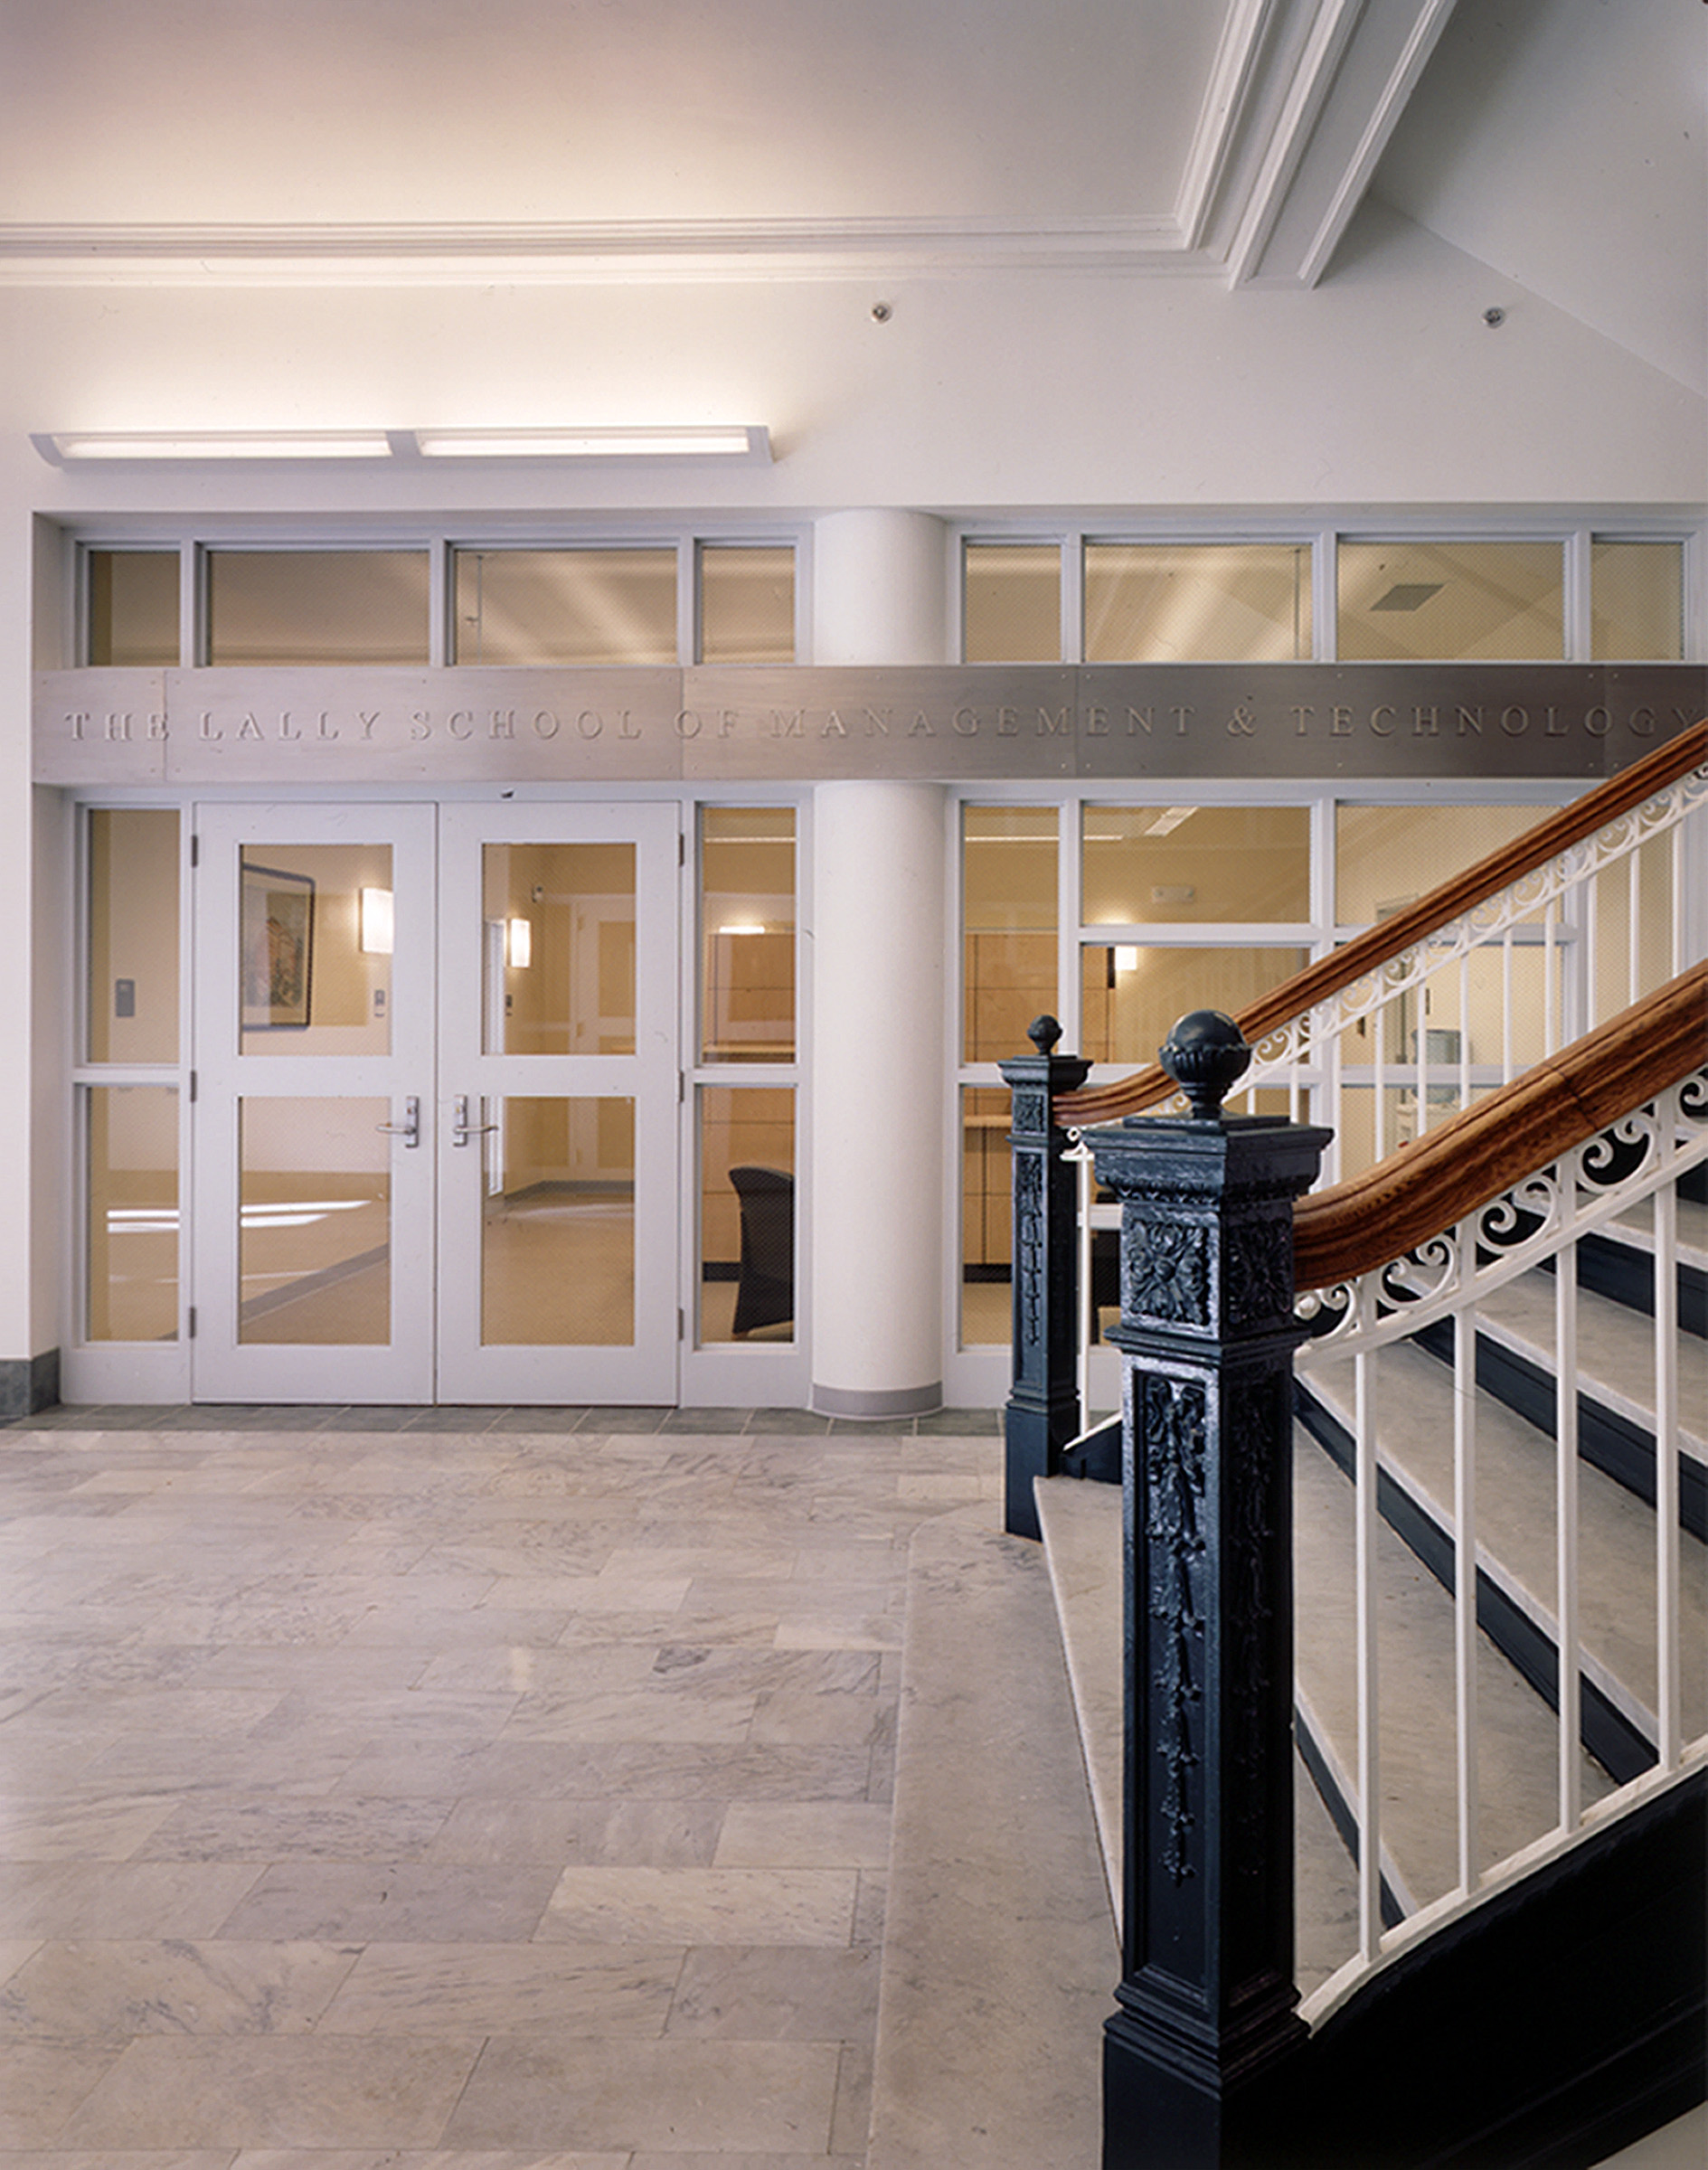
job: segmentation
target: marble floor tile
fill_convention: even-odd
[[[827,2154],[839,2055],[835,2044],[666,2041],[628,2043],[619,2060],[594,2040],[552,2043],[511,2039],[489,2042],[443,2136],[448,2146],[514,2146],[520,2144],[672,2149],[715,2136],[727,2150],[776,2155],[788,2150],[822,2158]]]
[[[222,1924],[221,1936],[229,1939],[463,1942],[523,1941],[534,1932],[553,1896],[555,1879],[550,1865],[377,1864],[315,1861],[280,1864],[265,1870]]]
[[[839,2055],[836,2094],[830,2142],[832,2155],[858,2151],[863,2160],[871,2126],[875,2056],[869,2043],[844,2043]]]
[[[51,1942],[43,1946],[0,1988],[0,2057],[8,2057],[21,2042],[122,2048],[130,2037],[145,2034],[303,2033],[311,2030],[357,1958],[356,1949],[321,1943],[241,1943],[175,1939],[145,1942]]]
[[[489,1751],[482,1783],[465,1791],[514,1793],[535,1797],[584,1797],[591,1791],[612,1800],[863,1799],[870,1778],[870,1753],[841,1747],[755,1745],[731,1747],[644,1742],[599,1742],[578,1746],[561,1743],[500,1743]]]
[[[409,1862],[422,1859],[452,1810],[449,1799],[376,1797],[344,1795],[303,1801],[268,1794],[236,1796],[224,1793],[180,1807],[137,1848],[137,1859],[170,1861],[244,1861],[268,1864],[292,1860]]]
[[[97,1791],[82,1796],[61,1794],[24,1797],[0,1795],[0,1861],[123,1860],[136,1854],[175,1813],[174,1803],[156,1795],[111,1796]]]
[[[851,1935],[856,1882],[853,1871],[760,1868],[664,1868],[643,1866],[573,1866],[564,1869],[535,1935],[543,1940],[760,1944],[847,1945]]]
[[[660,2036],[669,2015],[685,1957],[682,1947],[641,1948],[505,1943],[450,1948],[437,1944],[373,1944],[363,1951],[318,2023],[318,2033],[326,2034],[515,2035],[539,2031],[621,2039]]]
[[[755,1694],[723,1695],[673,1688],[651,1677],[644,1685],[590,1695],[571,1694],[531,1695],[521,1698],[504,1734],[507,1741],[685,1743],[737,1746],[748,1739],[760,1700]]]
[[[58,2139],[68,2121],[113,2065],[118,2053],[109,2048],[89,2046],[67,2047],[26,2043],[8,2044],[0,2059],[0,2148],[47,2147]]]
[[[609,1802],[601,1800],[521,1800],[508,1798],[460,1800],[423,1855],[429,1862],[578,1863],[668,1866],[711,1866],[725,1816],[725,1805],[718,1800]]]
[[[0,1863],[0,1934],[74,1939],[203,1939],[212,1938],[260,1875],[255,1865],[171,1863],[94,1864],[79,1863],[40,1865]]]
[[[0,1437],[0,2170],[863,2170],[888,1855],[890,1767],[909,1538],[921,1522],[981,1496],[1000,1468],[1000,1438],[834,1428],[800,1411],[342,1410],[99,1414],[99,1420]]]
[[[863,2170],[864,2150],[856,2155],[788,2154],[717,2151],[661,2152],[643,2147],[627,2157],[627,2170]]]
[[[98,2154],[81,2149],[0,2149],[0,2170],[231,2170],[236,2156],[231,2148],[150,2150],[142,2151],[101,2149]]]
[[[245,2148],[230,2161],[209,2162],[207,2170],[631,2170],[633,2157],[627,2152],[529,2149],[347,2150]],[[135,2170],[178,2170],[177,2159],[164,2165],[154,2157],[136,2160]],[[202,2158],[185,2158],[184,2170],[202,2170]],[[110,2170],[131,2170],[130,2165],[119,2160]],[[0,2170],[13,2170],[13,2166],[0,2158]],[[835,2165],[823,2164],[818,2170],[836,2170]],[[89,2170],[109,2170],[105,2163]],[[42,2170],[59,2170],[56,2164]]]
[[[440,2138],[480,2053],[479,2041],[341,2037],[180,2038],[146,2035],[133,2040],[66,2122],[60,2136],[68,2146],[169,2147],[257,2145],[346,2148],[354,2145],[431,2147]]]
[[[882,1734],[885,1709],[875,1695],[829,1695],[785,1691],[760,1697],[749,1736],[754,1742],[831,1743],[872,1747]]]
[[[875,2024],[880,1955],[873,1948],[750,1947],[696,1947],[688,1951],[669,2011],[667,2034],[738,2041],[803,2041],[869,2043]]]
[[[713,1862],[717,1867],[846,1867],[881,1869],[887,1865],[890,1847],[890,1817],[886,1807],[863,1802],[761,1802],[732,1801],[723,1818]]]

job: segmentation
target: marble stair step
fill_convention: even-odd
[[[1453,1608],[1448,1595],[1384,1524],[1377,1542],[1380,1814],[1384,1856],[1391,1859],[1402,1904],[1421,1906],[1452,1890],[1458,1882]],[[1295,1637],[1298,1688],[1345,1772],[1355,1771],[1357,1665],[1354,1487],[1302,1432],[1295,1455]],[[1558,1822],[1558,1726],[1552,1712],[1486,1637],[1479,1637],[1477,1671],[1478,1791],[1477,1867],[1483,1870],[1544,1835]],[[1612,1784],[1590,1758],[1575,1759],[1585,1803],[1604,1797]]]
[[[1643,1735],[1653,1740],[1656,1665],[1656,1534],[1653,1510],[1634,1494],[1588,1463],[1579,1464],[1579,1638],[1586,1674]],[[1494,1397],[1479,1390],[1477,1405],[1477,1516],[1479,1569],[1557,1645],[1554,1442]],[[1455,1389],[1449,1367],[1403,1343],[1382,1349],[1374,1359],[1377,1422],[1383,1467],[1410,1492],[1449,1543],[1456,1534],[1453,1475]],[[1685,1727],[1691,1736],[1708,1728],[1708,1546],[1687,1532],[1681,1534],[1680,1584]],[[1346,1360],[1300,1366],[1299,1377],[1308,1392],[1349,1434],[1354,1407],[1352,1363]]]
[[[867,2170],[1038,2170],[1039,2165],[1095,2165],[1099,2156],[1102,2032],[1121,1968],[1044,1561],[1038,1545],[1004,1535],[983,1505],[930,1520],[914,1535],[910,1552],[889,1886],[885,1915]]]
[[[1118,1486],[1056,1477],[1035,1486],[1043,1542],[1112,1909],[1118,1919],[1123,1730],[1121,1494]],[[1350,1858],[1301,1760],[1296,1758],[1297,1944],[1296,1981],[1303,1996],[1326,1980],[1356,1949],[1356,1882]]]
[[[1644,1316],[1587,1290],[1579,1290],[1576,1344],[1582,1392],[1637,1429],[1652,1435],[1655,1423],[1655,1338],[1652,1322]],[[1555,1301],[1553,1276],[1538,1272],[1523,1275],[1478,1302],[1478,1332],[1521,1356],[1552,1378],[1555,1371]],[[1680,1450],[1696,1465],[1708,1465],[1708,1344],[1698,1335],[1678,1335]]]
[[[1708,1203],[1681,1196],[1676,1202],[1677,1259],[1680,1264],[1700,1270],[1708,1269]],[[1637,1248],[1653,1253],[1654,1200],[1650,1197],[1633,1203],[1607,1224],[1602,1232]]]

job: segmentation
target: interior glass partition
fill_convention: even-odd
[[[1311,656],[1313,637],[1311,546],[1303,542],[1190,543],[1087,542],[1083,555],[1084,657],[1090,664],[1137,661],[1295,661]]]
[[[180,1316],[180,1251],[179,1093],[175,1086],[91,1085],[80,1091],[84,1191],[84,1335],[91,1343],[175,1341]]]
[[[796,808],[787,806],[706,806],[698,810],[699,951],[694,1152],[697,1170],[694,1340],[701,1349],[797,1342],[801,1330],[798,1288],[797,896],[798,842]]]
[[[174,667],[180,662],[180,556],[176,551],[93,549],[87,553],[85,563],[85,648],[88,664],[97,666]]]
[[[429,651],[429,552],[425,550],[209,550],[205,554],[205,642],[207,661],[212,665],[426,665]]]

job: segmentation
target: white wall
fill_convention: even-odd
[[[457,496],[488,506],[713,505],[788,509],[895,505],[944,510],[1067,506],[1294,507],[1334,504],[1671,504],[1698,496],[1708,465],[1703,401],[1661,372],[1377,205],[1362,214],[1335,276],[1316,291],[1228,290],[1217,280],[1067,274],[986,274],[882,288],[894,314],[877,324],[866,282],[778,278],[750,284],[332,288],[96,287],[0,290],[1,412],[10,478],[44,509],[175,502],[423,507]],[[228,478],[56,474],[12,433],[58,429],[269,427],[701,420],[712,418],[769,424],[779,458],[764,473],[625,468],[447,477],[442,461],[406,476],[354,471]],[[1498,331],[1482,321],[1494,305],[1508,312]]]
[[[1687,505],[1708,470],[1703,403],[1670,378],[1389,211],[1363,213],[1331,278],[1316,292],[1229,290],[1216,280],[1038,272],[873,286],[860,278],[566,286],[213,287],[189,268],[172,288],[118,283],[0,288],[0,885],[14,939],[0,957],[0,1002],[13,1019],[31,1014],[32,845],[28,786],[33,513],[119,533],[191,514],[199,524],[265,515],[302,534],[430,515],[486,529],[509,514],[594,522],[648,511],[787,518],[851,506],[1043,517],[1053,508],[1111,507],[1111,520],[1172,507],[1226,518],[1325,508]],[[59,429],[689,420],[712,417],[768,424],[779,456],[768,468],[391,467],[55,469],[38,457],[27,433]],[[58,1313],[15,1243],[0,1258],[0,1358],[30,1355],[61,1339]],[[33,1131],[17,1124],[0,1133],[0,1212],[12,1228],[57,1220],[56,1172],[32,1166]],[[41,987],[64,973],[56,925],[38,924]],[[52,1249],[36,1244],[41,1284],[57,1283]],[[1509,312],[1497,332],[1482,321],[1495,304]]]

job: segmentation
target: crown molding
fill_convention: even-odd
[[[1204,82],[1181,87],[1199,106],[1169,211],[1065,217],[779,218],[543,222],[0,222],[0,287],[222,287],[556,285],[948,277],[1024,271],[1190,275],[1314,287],[1368,187],[1378,160],[1455,5],[1455,0],[1231,0]]]
[[[473,280],[544,284],[633,278],[695,280],[967,273],[994,269],[1220,269],[1207,256],[1198,260],[1173,216],[1107,217],[1062,222],[986,220],[644,222],[574,224],[395,224],[353,222],[288,224],[61,223],[0,227],[0,285],[233,285],[354,284],[454,285]]]

